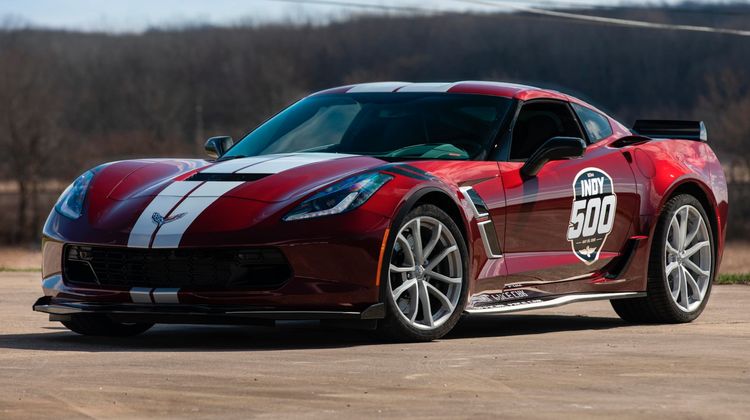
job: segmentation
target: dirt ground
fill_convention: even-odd
[[[31,304],[40,293],[37,273],[1,273],[0,278],[0,418],[173,418],[191,416],[210,418],[366,418],[379,417],[450,418],[590,418],[604,416],[622,418],[745,418],[750,408],[750,311],[750,286],[716,286],[708,308],[696,322],[687,325],[629,326],[619,320],[606,302],[592,302],[523,314],[466,319],[447,339],[425,344],[381,344],[365,332],[323,328],[313,323],[291,323],[279,327],[159,326],[141,336],[127,339],[86,338],[68,332],[42,314],[31,312]]]

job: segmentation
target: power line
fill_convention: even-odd
[[[750,37],[750,30],[743,30],[724,28],[718,28],[706,26],[700,26],[660,23],[628,19],[614,18],[573,13],[532,7],[518,5],[516,2],[475,0],[453,0],[462,3],[499,7],[500,8],[509,8],[527,13],[547,16],[564,19],[586,21],[611,25],[633,27],[656,29],[672,30],[713,33]]]
[[[750,37],[750,30],[743,30],[705,26],[659,23],[630,19],[614,18],[553,10],[546,8],[533,7],[521,5],[519,1],[485,0],[453,0],[454,2],[507,9],[565,20],[577,20],[609,25],[642,28],[712,33]],[[270,1],[290,3],[335,6],[386,11],[393,11],[417,13],[443,13],[447,11],[431,8],[408,6],[394,6],[370,3],[356,3],[348,1],[330,0],[270,0]],[[582,3],[580,7],[586,7]]]
[[[411,12],[436,12],[438,10],[419,7],[409,6],[392,6],[380,4],[368,3],[356,3],[343,1],[329,0],[268,0],[271,1],[285,3],[308,4],[327,6],[338,6],[350,8],[355,8],[375,10],[388,11]]]

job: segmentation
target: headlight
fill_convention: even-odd
[[[72,219],[78,219],[82,214],[84,201],[91,181],[94,175],[93,171],[88,171],[79,177],[62,193],[55,206],[55,210],[62,215]]]
[[[291,221],[337,214],[352,210],[362,205],[381,187],[394,177],[379,173],[370,173],[347,178],[317,193],[303,202],[282,219],[286,221]]]

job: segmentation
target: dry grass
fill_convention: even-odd
[[[0,270],[5,271],[9,271],[26,270],[34,268],[38,269],[41,265],[41,251],[37,248],[30,248],[22,247],[16,248],[2,247],[0,250]]]

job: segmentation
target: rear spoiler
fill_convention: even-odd
[[[637,120],[632,129],[639,135],[652,138],[673,139],[683,139],[701,141],[705,142],[708,140],[706,127],[703,121],[656,120]]]

